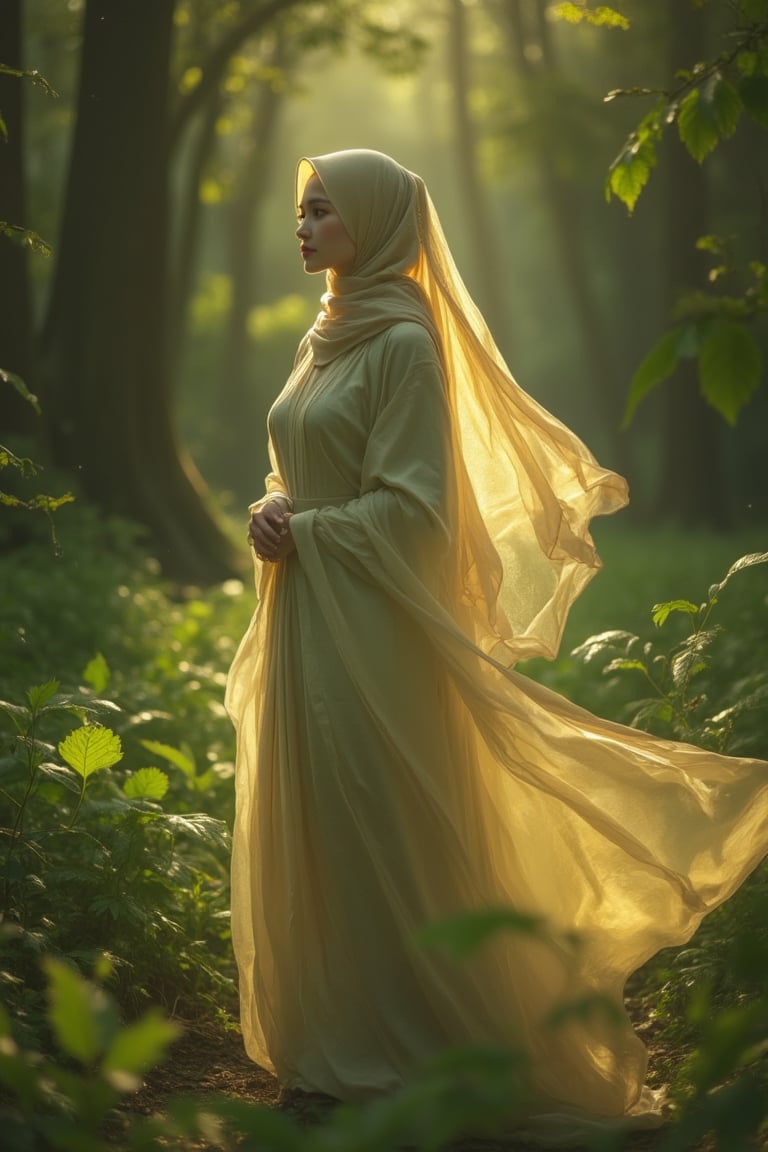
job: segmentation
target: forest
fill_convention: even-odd
[[[266,417],[319,306],[324,280],[303,275],[295,237],[294,173],[297,159],[345,148],[380,149],[425,178],[459,269],[518,382],[630,483],[630,507],[593,529],[604,567],[573,608],[557,658],[525,661],[521,671],[602,717],[717,751],[768,760],[768,324],[768,0],[409,0],[2,0],[0,15],[0,1118],[7,1152],[189,1149],[295,1152],[392,1152],[403,1149],[525,1152],[529,1146],[494,1133],[513,1081],[524,1092],[524,1051],[454,1051],[399,1096],[366,1108],[279,1108],[277,1082],[243,1054],[228,913],[235,737],[223,703],[227,672],[256,605],[247,516],[268,471]],[[595,1138],[594,1151],[751,1152],[768,1144],[768,871],[765,861],[683,948],[661,951],[629,980],[626,1007],[650,1054],[649,1084],[669,1090],[670,1122],[656,1132]],[[436,925],[422,943],[461,963],[493,933],[537,930],[500,909]],[[554,1028],[600,1004],[565,1003]]]

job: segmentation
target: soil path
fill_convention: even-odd
[[[279,1085],[273,1076],[250,1061],[245,1054],[239,1032],[211,1025],[199,1027],[188,1025],[165,1062],[149,1074],[142,1089],[124,1100],[122,1113],[150,1115],[163,1112],[167,1101],[174,1096],[198,1096],[219,1095],[239,1098],[271,1108],[280,1107],[303,1125],[322,1122],[323,1109],[316,1101],[281,1103]],[[519,1142],[465,1141],[453,1145],[445,1152],[541,1152],[540,1148]],[[663,1132],[636,1134],[626,1145],[627,1152],[656,1152],[663,1138]],[[654,1047],[652,1038],[646,1034],[644,1038],[651,1048],[652,1064],[654,1055],[667,1067],[674,1054]],[[189,1143],[177,1152],[219,1152],[215,1147],[201,1143]],[[688,1152],[712,1152],[713,1144],[705,1141]],[[756,1147],[756,1152],[768,1148],[768,1142]]]

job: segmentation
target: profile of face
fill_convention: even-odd
[[[306,273],[315,273],[331,269],[337,276],[344,276],[351,271],[356,255],[355,246],[340,217],[329,198],[318,176],[314,173],[306,183],[298,209],[298,226],[296,234],[301,244],[300,250]]]

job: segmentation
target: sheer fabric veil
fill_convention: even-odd
[[[555,656],[570,606],[601,565],[587,526],[592,516],[613,512],[628,502],[625,480],[600,466],[582,441],[516,384],[458,271],[423,179],[379,152],[351,150],[300,161],[297,172],[297,204],[309,176],[315,171],[359,248],[353,277],[328,276],[328,295],[310,334],[314,363],[323,364],[401,318],[418,321],[432,334],[443,360],[451,412],[458,523],[453,526],[462,551],[460,576],[466,602],[474,606],[475,643],[505,666],[534,655]]]
[[[280,492],[294,502],[290,530],[296,550],[281,564],[255,563],[260,602],[230,670],[225,704],[237,730],[237,801],[232,864],[232,932],[239,973],[243,1037],[250,1056],[289,1085],[308,1086],[354,1102],[408,1084],[420,1056],[453,1045],[524,1042],[537,1092],[532,1125],[543,1139],[571,1140],[628,1118],[658,1120],[659,1103],[645,1087],[646,1053],[624,1010],[626,977],[659,949],[688,940],[704,916],[732,893],[768,851],[768,765],[654,737],[596,717],[515,670],[517,660],[556,656],[571,603],[600,568],[588,523],[628,502],[625,480],[599,465],[583,442],[516,385],[455,266],[423,180],[380,152],[354,149],[299,161],[295,203],[315,172],[356,247],[349,275],[329,275],[321,312],[299,347],[293,372],[270,414],[272,471],[265,500]],[[487,957],[456,971],[409,945],[415,931],[431,920],[492,905],[533,913],[553,929],[553,947],[510,937],[491,942]],[[555,1035],[546,1023],[563,1000],[587,1002],[595,994],[612,1004],[612,1021],[575,1019]],[[573,956],[560,947],[564,937],[582,942]]]

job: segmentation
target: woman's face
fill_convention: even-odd
[[[327,196],[324,188],[317,175],[313,174],[306,184],[298,211],[299,225],[295,233],[301,242],[301,253],[306,273],[315,273],[330,269],[338,275],[342,276],[350,272],[355,258],[355,246],[339,216]]]

